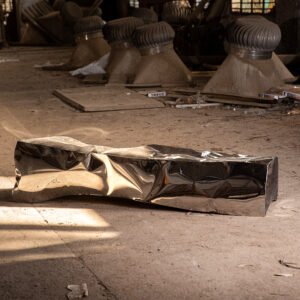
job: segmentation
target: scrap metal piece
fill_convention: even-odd
[[[86,297],[88,297],[88,290],[87,285],[88,284],[84,283],[80,285],[73,285],[75,284],[69,285],[68,284],[67,289],[72,291],[67,294],[67,297],[69,300],[74,299],[80,299]]]
[[[295,100],[295,101],[299,101],[300,99],[300,86],[298,85],[282,85],[284,86],[280,86],[273,88],[270,89],[261,95],[263,98],[270,97],[281,99],[289,98]]]
[[[88,145],[68,137],[48,137],[44,138],[18,141],[15,151],[15,158],[17,181],[13,193],[13,200],[24,202],[38,202],[73,195],[92,195],[131,199],[140,202],[151,203],[193,211],[238,215],[249,215],[264,216],[271,202],[277,199],[278,181],[278,161],[276,157],[251,157],[243,155],[230,155],[222,153],[206,151],[199,152],[189,149],[155,145],[132,148],[124,148],[118,149],[102,146]]]
[[[277,277],[293,277],[294,275],[290,273],[275,273],[274,276]]]
[[[165,97],[167,96],[167,92],[165,91],[150,91],[152,92],[148,92],[146,95],[150,98],[154,98]]]
[[[281,90],[277,88],[272,88],[267,91],[259,95],[260,97],[264,99],[275,100],[279,101],[287,98],[287,95]]]
[[[289,85],[291,86],[286,86],[282,88],[284,94],[288,97],[295,100],[300,101],[300,86],[295,86]]]

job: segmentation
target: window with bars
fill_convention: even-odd
[[[0,0],[0,3],[2,7],[2,9],[4,13],[5,14],[11,12],[13,9],[13,1],[11,0]]]
[[[139,0],[130,0],[130,5],[131,7],[135,7],[138,8],[139,6]]]
[[[275,5],[275,0],[231,0],[231,9],[233,13],[243,13],[248,14],[252,13],[257,14],[269,14]]]

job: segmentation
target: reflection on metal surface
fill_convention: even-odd
[[[199,152],[188,149],[154,145],[132,148],[126,148],[118,149],[100,146],[87,145],[68,137],[51,137],[19,141],[16,146],[15,155],[17,182],[13,192],[13,201],[39,202],[69,195],[93,195],[132,199],[140,202],[151,203],[172,207],[203,212],[211,212],[240,215],[265,215],[270,203],[277,198],[278,180],[278,163],[277,158],[263,157],[250,157],[243,155],[229,155],[221,153],[207,151]]]

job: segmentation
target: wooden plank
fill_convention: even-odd
[[[152,88],[161,87],[163,86],[159,83],[147,84],[148,83],[143,84],[142,83],[138,84],[125,84],[125,87],[133,89],[138,88],[136,89],[143,88]]]
[[[200,109],[204,108],[219,107],[223,105],[222,103],[201,103],[197,104],[179,104],[175,105],[176,108],[180,108],[184,109],[185,108]]]
[[[195,95],[201,90],[198,88],[175,88],[177,89],[172,89],[172,92],[181,94],[182,95]]]
[[[204,95],[211,98],[221,99],[238,101],[245,102],[249,102],[265,104],[277,104],[278,102],[278,100],[274,99],[270,99],[259,97],[244,97],[237,95],[218,94],[210,93],[203,93],[202,91],[201,95]]]
[[[195,98],[196,94],[191,95],[181,94],[177,93],[179,94],[173,93],[169,93],[165,96],[169,98],[180,99],[178,98],[184,99],[188,99],[194,96]]]
[[[271,104],[261,103],[238,100],[228,99],[222,99],[208,98],[204,100],[207,102],[211,102],[227,104],[245,106],[257,107],[266,108],[270,108],[274,105]]]
[[[127,110],[146,109],[161,108],[165,107],[164,104],[154,99],[146,97],[132,90],[121,87],[108,87],[106,86],[102,87],[96,86],[98,87],[76,88],[72,89],[56,90],[52,93],[64,102],[77,109],[84,112],[97,112],[112,111]]]

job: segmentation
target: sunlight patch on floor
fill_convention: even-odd
[[[80,244],[82,248],[91,246],[94,249],[103,245],[104,240],[117,238],[120,234],[112,228],[109,223],[92,209],[78,208],[61,208],[45,207],[35,208],[30,205],[22,204],[16,208],[13,203],[7,206],[0,206],[0,254],[2,258],[1,264],[19,261],[28,261],[46,259],[68,258],[75,257],[74,253],[71,249],[73,244]]]

